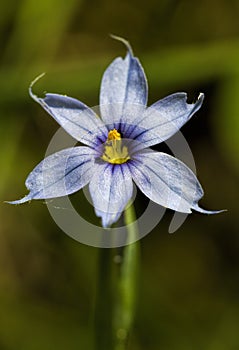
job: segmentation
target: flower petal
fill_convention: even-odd
[[[31,97],[43,107],[65,130],[73,137],[77,140],[89,146],[94,147],[98,144],[100,140],[104,142],[107,137],[107,129],[100,118],[96,115],[94,111],[81,102],[76,99],[69,97],[57,94],[47,93],[45,98],[38,98],[32,91],[32,87],[35,82],[38,78],[31,84],[29,91]]]
[[[129,122],[127,119],[128,115],[127,110],[131,110],[137,106],[140,108],[145,107],[147,103],[148,87],[144,71],[138,59],[134,57],[131,49],[128,43],[122,39],[122,40],[127,46],[128,52],[124,60],[120,56],[114,60],[106,70],[102,79],[100,93],[100,107],[102,119],[110,128],[114,127],[117,128],[120,122],[125,122],[123,123]]]
[[[182,92],[183,93],[177,93],[170,95],[154,104],[145,110],[145,112],[141,119],[135,122],[135,127],[130,129],[130,133],[127,133],[127,138],[132,138],[141,143],[141,148],[148,147],[157,144],[166,140],[176,133],[193,115],[201,106],[204,98],[204,94],[200,94],[197,101],[192,104],[187,104],[187,94]]]
[[[43,199],[59,197],[67,195],[76,192],[86,185],[90,181],[93,172],[92,168],[94,165],[96,154],[97,153],[88,147],[76,147],[65,149],[49,156],[39,163],[29,175],[25,183],[27,188],[30,192],[27,196],[17,201],[9,202],[11,204],[21,204],[33,199]]]
[[[122,212],[132,196],[133,191],[133,187],[132,178],[127,164],[119,165],[114,165],[107,163],[98,164],[98,169],[95,170],[95,174],[91,181],[89,186],[90,192],[93,202],[95,209],[96,215],[102,218],[102,225],[104,228],[108,227],[118,220]]]
[[[156,152],[150,150],[146,150],[137,154],[131,162],[129,162],[129,165],[133,179],[142,192],[153,201],[167,208],[184,213],[191,213],[191,209],[203,212],[202,208],[198,207],[197,203],[203,196],[203,190],[195,175],[185,164],[173,157],[164,153]],[[214,214],[218,212],[206,212],[209,214]]]

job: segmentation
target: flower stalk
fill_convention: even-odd
[[[95,312],[95,350],[126,350],[132,325],[134,320],[137,297],[137,292],[139,265],[139,241],[128,245],[127,242],[137,239],[138,233],[134,209],[133,204],[124,211],[124,219],[127,230],[127,235],[126,246],[122,248],[122,255],[117,254],[111,249],[104,248],[99,251],[99,260],[98,279]]]
[[[123,249],[122,260],[120,265],[120,269],[118,277],[117,290],[117,297],[114,318],[114,325],[115,339],[114,350],[126,350],[129,336],[134,320],[137,297],[138,278],[139,268],[140,248],[139,241],[134,242],[134,243],[126,245]],[[128,234],[127,241],[131,241],[137,239],[138,235],[134,206],[132,205],[127,207],[124,213],[124,218]]]

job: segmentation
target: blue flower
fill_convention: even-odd
[[[133,181],[148,198],[162,206],[183,213],[191,213],[191,209],[204,213],[213,214],[219,211],[206,211],[198,206],[198,201],[203,197],[203,190],[194,173],[183,163],[170,155],[154,151],[149,147],[165,141],[177,132],[193,115],[201,107],[204,95],[200,94],[196,102],[192,104],[187,104],[187,94],[181,92],[170,95],[147,108],[148,85],[143,69],[138,59],[134,56],[128,43],[124,40],[117,38],[125,43],[128,51],[124,60],[120,56],[114,60],[106,70],[101,83],[100,94],[100,117],[90,108],[78,100],[62,95],[47,93],[44,98],[37,97],[32,91],[32,83],[29,90],[31,97],[43,107],[72,137],[86,145],[65,149],[49,156],[39,163],[29,175],[26,181],[26,187],[31,192],[22,199],[9,203],[20,204],[35,199],[45,199],[69,195],[88,185],[97,217],[101,217],[103,227],[108,227],[118,220],[133,194]]]

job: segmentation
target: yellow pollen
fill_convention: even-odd
[[[101,159],[112,164],[122,164],[126,162],[130,159],[127,146],[123,144],[123,142],[121,138],[121,134],[115,129],[109,131],[107,140],[104,146],[104,151],[102,157],[101,155]]]
[[[121,134],[115,129],[109,131],[107,141],[117,140],[121,140]]]

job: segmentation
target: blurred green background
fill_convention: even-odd
[[[9,206],[2,201],[17,199],[26,193],[24,182],[27,175],[43,157],[47,146],[58,126],[28,95],[28,85],[39,73],[48,72],[35,88],[40,95],[45,91],[67,94],[77,98],[91,106],[97,105],[101,77],[106,67],[117,55],[125,56],[125,48],[107,35],[111,33],[127,38],[144,66],[149,81],[149,104],[176,91],[187,91],[192,101],[202,91],[206,96],[202,109],[182,130],[194,154],[198,176],[205,190],[201,205],[210,210],[227,208],[229,212],[214,216],[192,214],[175,234],[169,235],[167,231],[173,213],[169,211],[155,229],[141,241],[141,265],[138,304],[135,323],[130,339],[129,350],[170,350],[239,350],[239,245],[238,224],[239,160],[239,0],[203,0],[196,2],[185,0],[138,1],[96,0],[40,0],[9,0],[1,2],[0,23],[0,108],[0,166],[0,218],[0,350],[93,349],[92,326],[94,303],[97,292],[97,265],[99,249],[82,245],[65,235],[52,220],[43,202],[38,201],[21,206]],[[84,199],[79,195],[79,208],[83,215],[89,215]],[[137,201],[142,209],[145,203],[142,195]]]

